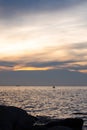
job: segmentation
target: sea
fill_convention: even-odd
[[[63,86],[54,86],[56,87],[50,86],[1,86],[0,89],[0,105],[6,105],[19,107],[25,110],[30,114],[35,116],[50,117],[48,118],[59,119],[72,117],[71,118],[79,117],[83,119],[84,121],[84,125],[83,130],[87,130],[87,87],[81,86],[80,87],[72,86],[65,87]]]

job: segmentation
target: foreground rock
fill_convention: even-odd
[[[45,122],[46,123],[42,126],[39,126],[43,128],[38,128],[38,125],[37,128],[38,129],[34,128],[37,130],[39,129],[40,130],[82,130],[83,122],[83,120],[79,118],[69,118],[65,119],[58,119],[54,120],[56,119],[51,120],[51,118],[47,123]]]
[[[34,123],[36,122],[37,118],[33,116],[27,114],[26,111],[16,107],[10,106],[0,106],[0,130],[27,130],[32,129]]]
[[[60,119],[54,120],[49,120],[49,121],[44,123],[44,125],[35,125],[35,123],[39,120],[38,118],[28,114],[27,113],[26,111],[16,107],[10,106],[0,106],[0,130],[82,130],[83,122],[83,120],[81,119],[76,118],[72,119],[74,118],[63,119],[59,120]]]
[[[68,119],[63,119],[59,120],[51,121],[46,124],[46,127],[51,128],[57,126],[61,126],[73,129],[74,130],[82,130],[83,122],[83,120],[79,118],[66,118]],[[64,130],[65,130],[65,129],[64,128]]]

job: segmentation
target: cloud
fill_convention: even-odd
[[[51,48],[39,53],[35,53],[30,55],[26,55],[22,57],[20,57],[14,61],[14,58],[10,59],[7,60],[7,58],[3,60],[5,61],[0,61],[0,70],[4,70],[6,71],[11,70],[16,71],[21,70],[19,71],[24,70],[51,70],[55,69],[62,70],[66,69],[64,70],[75,71],[82,72],[83,69],[85,73],[87,69],[87,63],[86,61],[87,57],[84,56],[87,55],[87,52],[81,54],[80,52],[81,48],[81,46],[80,48],[78,43],[78,45],[74,44],[76,45],[71,44],[73,45],[71,46],[72,45],[64,47],[63,46],[58,48]],[[64,56],[62,55],[57,55],[58,50],[59,51],[63,51],[62,52],[64,51]],[[67,56],[65,59],[65,52],[67,52]],[[84,52],[85,46],[84,46],[82,51]],[[56,58],[54,54],[54,57],[53,55],[56,51]],[[75,52],[72,53],[72,52],[74,48]],[[83,44],[85,45],[85,43]]]
[[[1,17],[0,28],[0,51],[1,53],[0,54],[1,56],[6,54],[11,55],[20,55],[27,51],[31,52],[30,51],[32,50],[35,51],[39,48],[41,50],[46,47],[49,46],[54,47],[52,46],[56,46],[60,44],[65,44],[85,42],[87,41],[87,37],[86,35],[87,31],[87,27],[83,28],[84,22],[81,21],[83,15],[85,17],[86,14],[79,14],[83,11],[84,5],[85,4],[82,4],[82,8],[81,6],[79,7],[75,6],[78,4],[75,4],[73,8],[70,8],[63,11],[48,11],[50,12],[39,11],[37,14],[35,10],[35,13],[23,12],[22,14],[21,10],[19,14],[18,11],[17,13],[18,16],[11,15],[13,16],[12,20],[6,15],[8,18],[3,22],[2,18]],[[23,1],[18,1],[18,3],[13,1],[8,1],[8,3],[3,1],[1,1],[1,5],[7,7],[12,8],[12,3],[14,7],[15,6],[15,11],[17,11],[16,6],[20,6],[24,5]],[[80,0],[72,1],[64,0],[62,1],[58,0],[51,1],[47,0],[48,4],[50,1],[51,5],[54,1],[54,4],[59,3],[61,4],[60,9],[63,4],[68,6],[68,4],[72,3],[72,2],[80,4],[81,1]],[[29,6],[35,4],[34,1],[27,1],[25,0],[25,3],[30,2],[29,5]],[[42,2],[43,3],[46,5],[45,1],[41,0],[37,0],[40,2],[40,6]],[[5,17],[5,15],[3,15],[3,10],[2,12],[2,16]],[[9,15],[11,16],[10,13],[12,11],[9,11]],[[29,7],[32,8],[32,7],[33,6]]]
[[[15,19],[19,19],[19,23],[21,19],[18,17],[25,15],[35,14],[39,12],[39,13],[42,12],[49,12],[59,10],[57,11],[67,10],[68,8],[72,8],[72,7],[77,5],[82,4],[86,1],[85,0],[81,1],[83,0],[36,0],[38,1],[34,0],[14,0],[16,1],[11,0],[5,1],[7,0],[0,0],[0,18],[4,20],[5,23],[6,19],[8,21],[10,21],[12,18],[14,22]]]
[[[59,61],[73,60],[77,60],[77,61],[82,59],[85,60],[86,60],[87,50],[87,46],[86,42],[84,43],[76,43],[59,45],[51,45],[43,46],[43,47],[39,49],[39,47],[34,50],[35,51],[30,50],[31,48],[30,49],[26,46],[25,45],[26,49],[25,50],[19,53],[19,54],[18,56],[15,52],[13,58],[12,56],[12,52],[11,55],[6,54],[4,58],[2,59],[9,61],[7,60],[11,60],[12,62],[14,56],[14,60],[19,61],[25,62],[30,61],[30,62],[35,61],[35,62],[38,61],[52,61],[52,60],[56,61],[54,60]],[[15,49],[15,46],[12,47]],[[19,45],[18,43],[18,45],[17,48]],[[11,47],[10,49],[12,49]],[[7,55],[7,59],[6,57]],[[81,58],[82,57],[84,58]]]
[[[80,73],[80,70],[85,70],[83,71],[87,70],[87,62],[84,63],[84,59],[83,61],[81,60],[77,60],[80,62],[76,62],[78,61],[74,59],[74,60],[59,61],[55,61],[41,62],[33,62],[27,63],[23,66],[25,66],[25,68],[28,67],[32,66],[30,67],[41,68],[45,68],[46,67],[47,68],[48,66],[48,70],[51,69],[61,69],[59,70],[63,69],[71,71],[71,70],[75,71],[79,71]]]
[[[53,0],[55,1],[51,0],[36,0],[38,1],[34,0],[14,0],[16,1],[11,0],[5,1],[7,0],[0,0],[0,4],[2,8],[3,7],[5,9],[9,8],[15,10],[13,9],[18,9],[18,10],[22,9],[20,10],[25,9],[34,10],[34,12],[37,8],[37,10],[40,9],[40,10],[45,8],[46,9],[51,9],[49,8],[54,9],[58,9],[74,5],[81,2],[83,3],[85,0],[81,1],[83,0],[72,0],[74,1],[70,0],[61,0],[63,1],[59,0]]]
[[[50,77],[50,74],[48,74],[50,71],[54,73],[55,77],[54,81],[56,77],[61,76],[55,73],[56,71],[62,75],[64,75],[66,80],[63,79],[64,81],[69,82],[67,76],[66,78],[66,74],[69,78],[71,75],[76,74],[76,76],[73,81],[74,81],[76,77],[82,73],[87,73],[87,61],[86,63],[87,57],[87,26],[86,22],[87,20],[86,16],[87,12],[87,2],[84,0],[14,0],[7,0],[9,1],[4,0],[0,0],[0,70],[3,76],[4,72],[8,71],[7,75],[7,77],[11,70],[12,72],[13,73],[20,71],[18,70],[33,72],[37,71],[38,73],[34,73],[37,78],[37,74],[40,76],[39,72],[46,72],[47,76]],[[32,73],[30,76],[32,83]],[[58,80],[62,82],[62,77]],[[13,78],[15,81],[15,75],[11,74],[14,75]],[[80,76],[79,78],[79,82],[81,80]],[[28,77],[26,75],[25,78],[27,78]],[[87,77],[85,76],[83,75],[83,77]],[[27,73],[24,74],[27,75]],[[80,73],[77,72],[82,72]],[[44,77],[45,78],[46,74]],[[50,79],[49,82],[50,84]]]
[[[84,43],[76,43],[73,45],[72,43],[71,48],[74,49],[87,49],[87,42],[82,42]]]
[[[12,67],[17,64],[16,63],[16,62],[3,61],[0,61],[0,66],[5,66]]]
[[[12,61],[2,61],[1,59],[0,64],[0,71],[10,71],[14,70],[14,66],[15,66],[19,63]]]

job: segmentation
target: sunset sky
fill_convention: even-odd
[[[11,72],[13,73],[18,72],[16,73],[24,72],[24,75],[29,72],[41,72],[48,72],[48,78],[49,76],[49,71],[60,71],[68,73],[72,73],[80,75],[82,74],[82,77],[85,78],[87,77],[87,1],[85,0],[0,0],[0,77],[1,75],[3,81],[0,82],[0,83],[4,84],[4,80],[6,80],[6,74],[8,73],[7,77]],[[78,83],[81,79],[81,75],[80,78],[78,76]],[[68,82],[66,79],[64,82]],[[12,77],[15,78],[15,76]],[[40,73],[39,76],[40,78]],[[11,80],[7,81],[8,82]]]

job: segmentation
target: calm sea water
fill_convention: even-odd
[[[0,87],[0,104],[7,105],[11,105],[23,108],[24,109],[29,113],[33,115],[44,116],[49,116],[53,118],[59,118],[76,117],[81,117],[84,121],[84,129],[86,130],[87,128],[87,87],[58,87],[54,88],[50,87],[24,87],[26,86],[20,87],[16,87],[10,86],[12,87]]]

